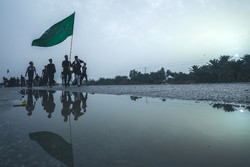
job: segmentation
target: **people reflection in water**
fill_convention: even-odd
[[[81,105],[80,107],[81,103],[81,99],[80,98],[82,93],[80,92],[73,92],[74,98],[74,100],[73,105],[71,111],[74,116],[74,120],[78,120],[78,117],[82,116],[84,113],[81,112]]]
[[[48,99],[45,104],[45,108],[47,113],[48,113],[48,118],[51,118],[52,116],[53,111],[54,113],[55,107],[55,106],[53,94],[54,92],[53,91],[49,91]]]
[[[70,112],[70,107],[72,103],[71,97],[69,92],[62,92],[61,99],[61,101],[63,105],[63,107],[61,111],[61,115],[64,116],[64,122],[67,122],[68,118],[69,114],[70,116],[71,110]]]
[[[62,105],[61,114],[64,118],[64,122],[67,122],[71,113],[74,115],[74,120],[77,121],[81,115],[82,116],[87,110],[87,101],[88,93],[84,94],[80,92],[75,92],[71,93],[67,91],[66,92],[62,92],[61,97],[61,101]],[[37,101],[40,97],[41,99],[41,104],[43,108],[48,114],[48,118],[52,118],[52,114],[55,110],[56,105],[54,101],[54,95],[53,95],[56,91],[49,90],[51,91],[42,90],[36,91],[28,90],[26,91],[19,92],[22,94],[27,95],[27,102],[26,109],[28,112],[28,116],[32,115],[32,111],[34,110],[36,102],[35,103],[33,99],[34,97]]]
[[[36,102],[39,98],[39,90],[33,90],[33,94],[35,99],[36,99]]]
[[[30,116],[32,115],[32,111],[34,110],[36,102],[33,102],[33,94],[32,90],[29,90],[25,93],[27,93],[27,101],[26,110],[28,111],[27,115]]]
[[[80,96],[82,103],[82,108],[85,114],[86,111],[87,105],[86,103],[88,94],[87,92],[85,96],[84,96],[81,92]]]
[[[46,111],[46,106],[48,99],[48,91],[44,90],[42,90],[41,93],[42,101],[41,99],[41,104],[44,110]]]

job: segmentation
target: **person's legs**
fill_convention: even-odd
[[[49,85],[52,86],[53,84],[54,77],[53,74],[48,74],[49,81]]]
[[[87,75],[88,74],[85,74],[86,84],[88,82]]]
[[[68,77],[68,82],[67,83],[69,87],[71,85],[69,84],[71,79],[71,74],[69,72]]]
[[[80,75],[76,74],[75,73],[75,77],[77,85],[80,86]]]
[[[31,87],[32,87],[33,79],[34,76],[32,75],[28,75],[28,80],[29,82],[28,86]]]
[[[63,86],[67,87],[67,82],[68,76],[66,72],[64,72],[64,83],[65,85]]]

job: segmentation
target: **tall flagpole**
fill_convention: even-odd
[[[72,143],[72,137],[71,124],[71,117],[70,119],[71,112],[69,115],[69,121],[70,133],[71,145]],[[69,70],[70,68],[71,60],[72,46],[73,36],[73,32],[72,34],[71,42],[70,53],[69,66]],[[70,73],[70,75],[71,75],[71,74]]]
[[[75,21],[73,22],[73,30],[72,29],[71,46],[70,46],[70,58],[69,58],[69,61],[71,62],[71,55],[72,55],[72,43],[73,43],[73,34],[74,34],[74,23]],[[75,14],[74,14],[74,19],[75,19]],[[75,13],[75,12],[74,12]]]
[[[71,58],[72,50],[73,36],[73,32],[72,34],[71,41],[70,51],[70,55],[69,62],[71,62]]]
[[[70,53],[69,64],[69,68],[70,70],[71,60],[72,50],[73,38],[74,30],[74,26],[73,24],[73,28],[71,40]],[[71,123],[71,117],[70,119],[71,112],[69,115],[69,121],[70,133],[71,145],[72,143],[72,136]],[[75,15],[74,18],[75,20]]]

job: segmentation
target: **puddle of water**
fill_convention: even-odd
[[[0,156],[0,166],[105,166],[248,166],[250,162],[248,155],[250,152],[249,147],[250,143],[249,139],[250,135],[249,124],[250,126],[250,113],[247,107],[243,107],[235,105],[198,103],[190,101],[173,100],[128,96],[100,95],[95,94],[43,91],[24,91],[25,97],[15,102],[19,104],[26,100],[27,106],[14,107],[7,112],[0,113],[0,151],[5,154]]]

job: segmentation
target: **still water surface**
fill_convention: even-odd
[[[90,167],[95,166],[99,167],[106,166],[144,166],[142,167],[152,166],[250,166],[250,114],[249,110],[245,107],[217,104],[199,103],[191,101],[187,101],[127,96],[103,95],[94,94],[44,91],[23,91],[24,97],[14,102],[20,105],[24,99],[28,105],[20,107],[13,107],[11,110],[0,113],[0,150],[1,154],[0,159],[0,167],[11,166],[69,166]]]

